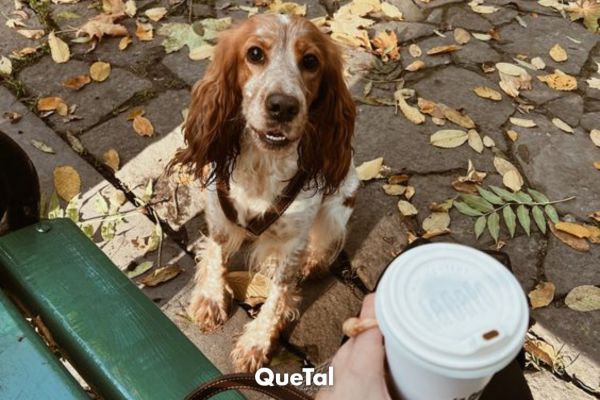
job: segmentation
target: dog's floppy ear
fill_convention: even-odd
[[[355,122],[356,112],[355,104],[343,78],[343,61],[340,48],[327,37],[323,39],[324,48],[323,73],[318,95],[310,108],[310,126],[306,139],[300,144],[301,160],[307,162],[306,168],[311,174],[318,173],[317,177],[326,193],[331,193],[336,191],[347,174],[352,158],[352,140]]]
[[[220,35],[214,54],[213,59],[204,76],[194,87],[192,91],[192,97],[187,118],[184,124],[184,133],[187,147],[179,151],[176,156],[176,161],[180,163],[195,166],[196,174],[204,187],[217,176],[228,177],[236,157],[239,152],[239,138],[243,125],[240,111],[241,99],[241,91],[238,84],[238,53],[239,49],[237,45],[236,30],[229,30]],[[208,175],[202,173],[203,167],[208,164],[213,164],[212,172]]]

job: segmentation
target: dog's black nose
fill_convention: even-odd
[[[294,97],[283,94],[270,94],[266,100],[266,108],[271,118],[280,122],[289,122],[299,113],[299,101]]]

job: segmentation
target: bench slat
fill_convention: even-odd
[[[179,400],[199,385],[221,375],[217,369],[139,289],[68,219],[44,221],[51,229],[44,233],[38,232],[35,226],[27,227],[0,238],[0,272],[12,286],[16,293],[34,312],[39,313],[61,347],[77,370],[96,391],[106,399]],[[221,400],[240,400],[245,398],[237,392],[226,392],[214,397]]]

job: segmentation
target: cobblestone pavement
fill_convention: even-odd
[[[598,75],[596,63],[600,62],[599,36],[586,31],[581,22],[572,22],[553,9],[528,0],[488,0],[485,4],[500,7],[492,14],[475,14],[466,2],[455,0],[412,1],[388,0],[404,13],[405,22],[380,20],[370,28],[373,35],[386,29],[395,31],[401,45],[401,61],[382,64],[364,50],[348,49],[350,83],[358,105],[355,151],[356,164],[382,156],[393,173],[407,174],[416,192],[411,201],[420,212],[414,217],[401,217],[396,206],[398,199],[382,192],[381,181],[365,182],[359,192],[346,249],[351,265],[339,265],[323,280],[306,284],[301,318],[289,328],[281,342],[286,350],[274,368],[291,371],[308,364],[318,366],[328,361],[342,342],[341,323],[358,312],[363,295],[372,289],[388,262],[406,246],[410,232],[418,232],[431,204],[457,195],[450,183],[465,172],[468,159],[489,175],[485,183],[502,182],[492,163],[494,152],[504,155],[516,165],[527,184],[554,199],[576,196],[576,200],[556,205],[563,219],[589,223],[587,214],[600,209],[600,172],[592,166],[600,157],[600,149],[592,145],[588,136],[591,129],[600,129],[600,90],[587,87],[585,80]],[[176,263],[185,270],[176,279],[155,288],[143,289],[219,368],[228,373],[232,369],[228,357],[234,339],[251,316],[238,305],[229,321],[214,334],[202,335],[184,316],[189,282],[193,274],[194,244],[202,233],[201,202],[194,185],[176,187],[162,176],[163,169],[183,140],[177,127],[190,98],[189,89],[205,70],[207,61],[191,61],[184,51],[165,54],[160,37],[144,42],[136,41],[125,51],[117,50],[119,38],[105,37],[94,51],[87,52],[87,44],[71,44],[72,60],[61,65],[53,62],[46,47],[21,61],[13,60],[13,75],[2,80],[0,91],[0,114],[11,111],[24,115],[16,124],[0,119],[0,129],[18,141],[36,163],[45,195],[51,195],[53,170],[56,166],[71,165],[81,174],[83,207],[80,216],[96,229],[101,222],[101,213],[91,200],[98,193],[111,200],[119,190],[127,195],[119,211],[127,213],[112,240],[103,240],[97,232],[94,239],[121,269],[146,261],[157,262],[157,251],[148,252],[142,242],[152,235],[157,218],[166,234],[160,249],[161,265]],[[543,235],[535,229],[530,238],[522,232],[509,241],[507,232],[500,232],[517,276],[526,293],[542,280],[556,284],[556,295],[551,305],[531,311],[536,322],[530,334],[560,348],[565,360],[577,358],[561,372],[545,366],[526,375],[536,399],[591,399],[600,387],[600,311],[578,312],[564,306],[565,294],[578,285],[600,285],[600,247],[593,244],[588,252],[576,252],[549,234]],[[401,77],[418,96],[465,111],[476,122],[479,131],[493,139],[496,147],[478,154],[466,145],[451,150],[430,146],[428,137],[440,128],[430,121],[416,126],[389,107],[361,101],[366,83],[373,80],[372,97],[393,99],[395,81]],[[505,96],[498,102],[480,99],[471,90],[478,85],[499,89],[497,73],[484,73],[482,63],[511,62],[520,54],[545,59],[547,74],[558,68],[577,77],[579,89],[569,92],[553,91],[534,77],[542,72],[533,72],[533,89],[521,93],[521,104]],[[45,0],[31,0],[23,6],[30,17],[27,28],[59,31],[68,39],[76,27],[98,13],[92,1],[58,5]],[[191,19],[230,16],[235,20],[246,18],[249,13],[233,6],[253,6],[242,1],[212,1],[137,0],[138,16],[146,9],[163,5],[169,9],[168,17],[160,22],[187,22]],[[454,43],[453,29],[498,34],[498,40],[482,41],[473,39],[454,53],[422,57],[427,67],[413,73],[401,69],[414,61],[407,48],[414,43],[424,50]],[[472,219],[451,210],[451,233],[433,240],[458,242],[482,248],[494,248],[492,238],[474,239]],[[100,60],[112,64],[110,78],[102,83],[93,82],[78,92],[62,87],[62,80],[87,72],[91,63]],[[69,121],[58,115],[43,116],[34,108],[39,96],[59,96],[69,105],[77,105],[77,119]],[[39,44],[16,33],[4,24],[0,24],[0,55]],[[141,106],[156,130],[152,138],[135,135],[128,117],[131,110]],[[326,16],[336,2],[307,1],[308,17]],[[116,173],[103,163],[103,154],[112,147],[120,154],[121,167]],[[547,54],[557,42],[569,53],[568,61],[558,65]],[[538,125],[532,128],[511,127],[509,117],[531,118]],[[139,211],[150,179],[154,184],[153,198],[145,213]],[[575,128],[572,136],[560,131],[551,121],[556,116]],[[42,153],[31,145],[33,138],[53,147],[55,154]],[[0,3],[0,15],[8,17],[15,8],[12,0]],[[528,116],[521,116],[517,106],[526,103],[533,106]],[[505,136],[506,129],[514,129],[520,136],[514,143]],[[126,19],[125,26],[135,31],[135,19]]]

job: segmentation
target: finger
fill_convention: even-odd
[[[362,318],[375,318],[375,294],[371,293],[364,297],[361,311],[360,316]]]

